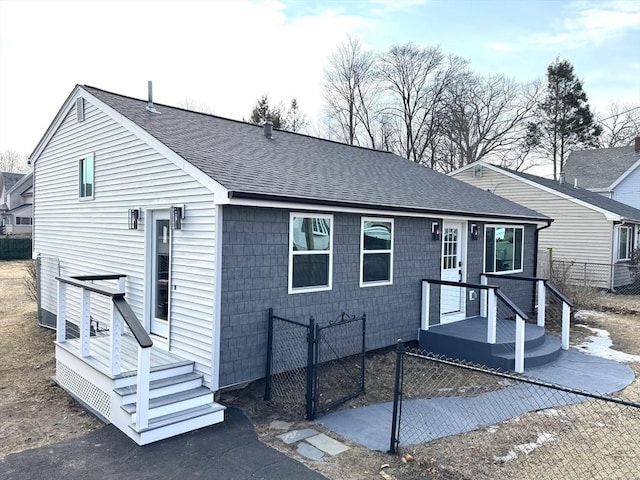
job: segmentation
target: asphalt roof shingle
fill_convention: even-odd
[[[576,179],[579,187],[590,189],[607,189],[634,164],[640,159],[640,155],[634,151],[634,145],[633,146],[619,147],[573,151],[569,156],[564,167],[565,178],[567,182],[573,185]]]
[[[0,172],[0,176],[2,177],[3,183],[6,191],[9,191],[25,174],[21,173],[5,172]]]
[[[469,215],[511,217],[539,220],[547,220],[544,215],[448,176],[434,171],[391,153],[353,146],[290,132],[275,130],[271,139],[265,137],[262,127],[242,122],[157,104],[156,108],[160,113],[152,113],[146,110],[147,102],[115,94],[83,85],[82,88],[142,128],[151,135],[234,194],[256,195],[331,203],[432,212],[448,212]]]

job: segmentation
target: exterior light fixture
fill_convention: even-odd
[[[441,231],[439,222],[432,222],[432,231],[431,229],[432,236],[432,240],[437,241],[435,240],[440,240],[441,236]]]
[[[128,228],[131,230],[137,230],[138,228],[138,223],[140,219],[140,210],[138,209],[129,209],[128,212]]]
[[[479,232],[478,225],[474,223],[473,222],[470,226],[470,235],[472,240],[478,240],[479,236]]]
[[[184,205],[180,206],[171,206],[171,226],[172,230],[182,230],[182,221],[184,218]]]

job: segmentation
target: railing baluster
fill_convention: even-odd
[[[422,289],[421,322],[421,326],[422,330],[428,330],[430,321],[429,317],[430,303],[430,285],[428,281],[424,280],[422,282]]]
[[[524,373],[525,340],[525,321],[520,315],[516,314],[516,320],[515,359],[515,371],[518,373]]]
[[[488,322],[487,335],[487,343],[492,344],[496,344],[497,326],[497,300],[495,290],[494,288],[489,288],[487,292],[487,304],[488,313],[487,318]]]
[[[546,295],[546,288],[545,281],[541,279],[537,279],[537,325],[543,327],[545,326]]]
[[[150,374],[150,355],[151,349],[138,346],[137,377],[136,413],[136,424],[139,429],[144,429],[148,427],[149,394]]]
[[[58,282],[58,287],[57,292],[58,296],[57,313],[56,337],[57,343],[62,343],[66,341],[66,284],[62,282]]]
[[[480,298],[480,315],[484,317],[488,317],[487,305],[487,301],[488,291],[485,289],[481,289]],[[480,278],[481,280],[481,285],[488,285],[488,280],[487,276],[483,274]]]
[[[123,321],[122,317],[115,307],[112,301],[110,303],[111,325],[110,330],[110,334],[111,374],[113,375],[117,375],[121,373],[121,336],[123,332]]]
[[[567,350],[569,349],[569,342],[570,320],[570,308],[569,304],[563,301],[562,308],[562,349]]]
[[[81,301],[80,332],[80,348],[82,357],[86,357],[90,356],[90,312],[91,304],[90,291],[82,288]]]

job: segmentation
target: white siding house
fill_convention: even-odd
[[[621,263],[629,263],[628,251],[638,247],[640,231],[640,210],[610,199],[597,193],[533,175],[509,170],[479,161],[452,172],[451,176],[541,212],[553,219],[551,226],[542,230],[539,237],[538,249],[551,251],[553,260],[602,265],[598,286],[605,288],[613,288],[619,286],[630,278],[614,279],[608,266]],[[621,248],[620,235],[621,228],[627,240]]]

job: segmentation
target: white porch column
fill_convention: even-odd
[[[81,356],[86,357],[90,356],[90,307],[91,309],[90,291],[83,288],[81,295],[81,312],[79,330],[80,328],[80,340]]]
[[[569,342],[570,320],[570,306],[565,302],[563,302],[562,309],[562,349],[567,350],[569,349]]]
[[[543,327],[545,326],[545,321],[546,299],[546,288],[544,280],[537,280],[537,325]]]
[[[421,330],[429,330],[429,321],[430,299],[430,286],[429,282],[423,280],[422,283],[421,313]]]
[[[518,373],[524,373],[525,330],[525,323],[523,318],[516,314],[516,324],[515,355],[515,371]]]
[[[149,392],[150,374],[150,357],[151,349],[138,347],[137,382],[136,409],[136,424],[139,429],[144,429],[148,427]]]
[[[66,284],[58,280],[57,289],[57,311],[56,340],[58,343],[62,343],[66,341]]]
[[[496,343],[497,315],[497,297],[493,288],[489,288],[487,291],[487,308],[488,312],[487,317],[488,322],[487,335],[487,343],[492,344]]]
[[[117,310],[112,301],[110,304],[111,323],[110,332],[110,365],[111,375],[117,375],[121,373],[121,338],[123,331],[123,321],[122,317]]]
[[[118,290],[119,292],[124,294],[125,293],[126,285],[126,277],[122,277],[118,278]]]
[[[480,315],[486,318],[488,314],[487,309],[487,302],[488,290],[485,289],[481,289],[480,298]],[[482,286],[483,285],[488,285],[488,280],[485,274],[480,276]]]

